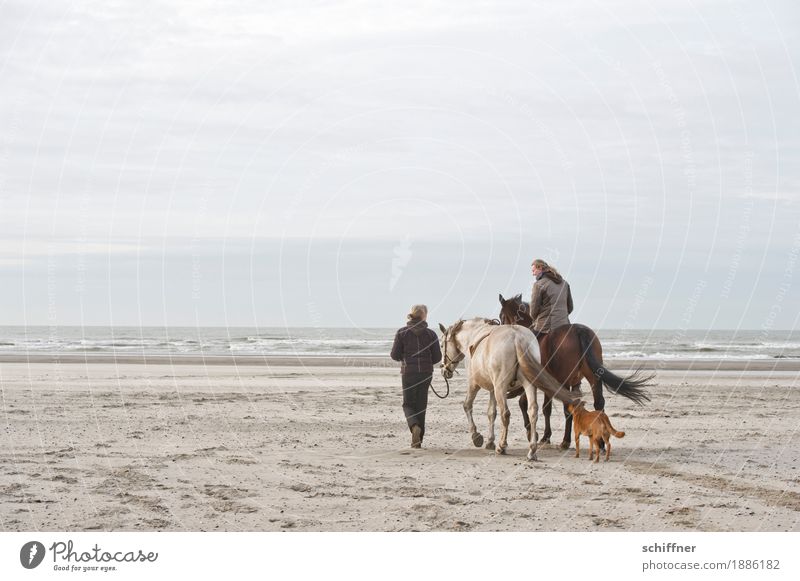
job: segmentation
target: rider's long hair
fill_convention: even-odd
[[[545,261],[541,259],[536,259],[533,261],[533,265],[534,265],[541,269],[545,273],[549,272],[553,274],[553,277],[549,277],[551,278],[560,280],[564,278],[560,274],[557,269],[550,265]]]

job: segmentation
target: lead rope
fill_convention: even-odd
[[[436,396],[440,399],[444,399],[449,396],[450,390],[449,383],[447,377],[443,375],[446,384],[447,390],[444,396],[440,395],[435,389],[432,382],[431,383],[430,388]],[[447,358],[447,345],[448,335],[449,334],[445,333],[444,338],[444,358]]]
[[[447,390],[444,396],[440,395],[434,388],[432,383],[431,382],[430,388],[437,397],[441,399],[445,399],[449,395],[450,391],[449,383],[447,377],[443,376],[444,379],[447,387]]]

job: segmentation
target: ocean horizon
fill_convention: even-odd
[[[330,327],[241,327],[73,326],[0,326],[0,354],[54,354],[180,355],[292,356],[375,357],[388,356],[397,327],[352,328]],[[702,330],[596,329],[606,358],[643,359],[714,359],[737,360],[762,359],[800,359],[800,331],[784,330]]]

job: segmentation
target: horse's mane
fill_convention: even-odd
[[[488,325],[498,325],[502,324],[500,319],[488,319],[484,317],[474,317],[469,321],[474,321],[478,323],[485,323]],[[466,322],[464,319],[459,319],[447,330],[448,334],[452,335],[459,332]]]
[[[482,322],[486,324],[493,325],[500,325],[501,321],[498,319],[490,319],[482,317],[475,317],[470,320],[477,322]]]
[[[449,333],[451,335],[456,333],[460,330],[464,323],[464,319],[460,319],[450,328]]]
[[[469,320],[471,321],[478,322],[482,322],[486,324],[493,325],[500,325],[501,321],[498,319],[491,319],[480,317],[475,317]],[[458,332],[462,327],[466,321],[463,319],[459,319],[448,331],[449,334],[454,334]]]

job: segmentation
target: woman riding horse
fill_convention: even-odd
[[[640,404],[650,399],[645,390],[654,375],[641,377],[638,371],[623,379],[604,367],[600,341],[590,328],[579,324],[570,324],[566,316],[572,309],[572,300],[568,285],[558,273],[543,261],[538,260],[533,263],[534,276],[541,273],[535,285],[530,307],[524,304],[519,296],[506,300],[500,295],[501,310],[500,317],[503,324],[518,324],[530,328],[538,335],[542,363],[547,371],[561,383],[563,389],[577,392],[583,377],[591,384],[595,410],[604,410],[603,384],[607,385],[612,392]],[[546,394],[543,409],[545,428],[541,443],[549,443],[551,434],[550,419],[552,411],[552,398]],[[565,449],[571,445],[572,417],[564,405],[565,431],[561,447]],[[562,281],[558,286],[550,276],[545,276],[546,268]],[[519,403],[522,410],[527,410],[528,405],[523,395]],[[542,312],[542,307],[547,300],[550,306],[549,315]],[[528,431],[527,415],[523,414]],[[537,294],[536,284],[542,286]],[[550,291],[560,291],[555,296]],[[552,316],[555,309],[556,319]],[[531,317],[536,314],[536,321]],[[537,327],[537,320],[542,323]],[[549,326],[543,325],[548,320]]]
[[[535,278],[529,310],[529,314],[532,321],[531,328],[539,343],[543,365],[550,360],[552,355],[547,337],[551,330],[570,324],[569,315],[573,311],[574,307],[570,286],[557,270],[542,259],[536,258],[532,264],[532,274]],[[551,434],[550,421],[552,410],[552,398],[545,396],[543,407],[543,413],[545,417],[545,431],[542,439],[542,443],[549,443]],[[572,390],[579,391],[580,377],[565,386]],[[564,410],[565,417],[571,432],[571,417],[565,405]],[[566,433],[564,442],[570,442],[570,434]],[[520,406],[527,404],[520,399]]]
[[[570,323],[568,316],[573,310],[573,303],[570,286],[556,270],[541,259],[535,259],[532,264],[532,273],[536,280],[533,286],[530,314],[533,324],[532,330],[539,340],[540,346],[545,342],[546,335],[553,329]],[[543,352],[543,358],[547,355]]]

